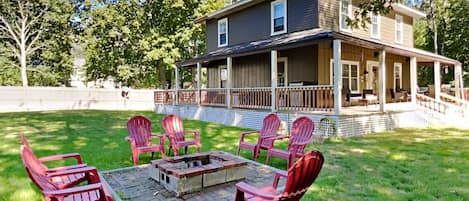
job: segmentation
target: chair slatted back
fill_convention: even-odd
[[[268,136],[277,135],[280,125],[281,121],[279,117],[275,113],[271,113],[264,118],[262,127],[260,131],[259,138],[258,142],[259,142],[261,146],[267,147],[271,145],[272,144],[272,140],[259,140],[263,137]]]
[[[320,173],[322,167],[324,162],[324,158],[320,151],[310,151],[298,160],[288,171],[288,176],[284,192],[281,195],[280,200],[298,201],[312,184]]]
[[[57,190],[57,188],[52,182],[49,177],[45,175],[46,173],[44,169],[36,162],[34,162],[38,159],[36,157],[30,148],[23,145],[21,147],[21,157],[26,170],[28,174],[31,179],[36,185],[41,190]]]
[[[41,172],[45,172],[48,168],[39,160],[32,150],[28,141],[24,135],[25,134],[20,134],[20,136],[22,143],[25,147],[25,148],[29,149],[29,150],[31,154],[30,159],[30,163],[34,164],[35,167],[39,168]]]
[[[166,135],[168,135],[169,138],[171,142],[170,143],[172,144],[176,142],[185,141],[184,132],[183,122],[182,118],[176,115],[172,114],[170,114],[163,118],[162,122],[162,126],[164,130]]]
[[[301,146],[295,147],[291,145],[294,143],[309,142],[307,141],[311,140],[314,129],[314,123],[310,118],[306,117],[298,117],[293,123],[292,128],[290,134],[290,138],[288,147],[288,151],[293,151],[293,149],[296,149],[297,153],[302,154],[304,153],[304,148],[307,146]]]
[[[152,145],[151,140],[151,121],[147,118],[143,116],[135,116],[128,120],[127,125],[130,137],[134,139],[136,143],[137,147],[148,146]]]

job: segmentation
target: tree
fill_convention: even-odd
[[[60,83],[65,83],[70,75],[71,70],[70,51],[70,30],[69,21],[73,10],[69,2],[65,0],[48,1],[30,0],[0,0],[1,5],[0,10],[0,36],[2,45],[0,45],[0,60],[12,60],[17,62],[4,62],[5,66],[1,67],[13,67],[20,70],[22,86],[35,85],[57,85]],[[14,70],[8,69],[13,72]]]

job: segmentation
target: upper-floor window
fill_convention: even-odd
[[[397,15],[396,13],[395,20],[395,42],[398,43],[403,43],[403,17],[401,15]]]
[[[227,46],[228,42],[228,23],[227,18],[225,18],[218,21],[218,47],[222,47]]]
[[[399,90],[402,89],[402,63],[394,63],[394,88],[395,90]]]
[[[372,38],[380,39],[380,15],[376,15],[372,14],[370,16],[370,34]]]
[[[341,30],[348,31],[350,31],[351,30],[349,24],[348,26],[347,19],[352,17],[352,0],[341,0],[340,19],[340,26]]]
[[[278,0],[271,3],[271,35],[274,35],[284,33],[287,31],[287,1],[285,0]]]

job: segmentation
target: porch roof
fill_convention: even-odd
[[[460,62],[456,60],[436,54],[422,50],[383,42],[378,40],[359,37],[348,33],[334,31],[317,28],[278,36],[263,40],[243,43],[231,46],[220,48],[203,55],[190,59],[176,63],[176,65],[182,67],[195,65],[200,62],[202,63],[217,60],[223,59],[227,57],[232,57],[249,55],[267,52],[274,49],[279,50],[287,49],[314,44],[325,40],[340,39],[347,43],[373,49],[386,50],[387,52],[400,55],[413,56],[424,59],[427,61],[441,61],[439,62],[455,65],[460,64]]]

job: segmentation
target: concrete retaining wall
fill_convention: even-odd
[[[419,111],[409,111],[407,112],[400,112],[379,114],[375,114],[355,116],[328,116],[336,122],[337,130],[337,135],[342,136],[352,136],[363,135],[371,133],[410,127],[428,127],[429,123],[425,119]],[[155,105],[155,112],[162,114],[176,114],[184,118],[194,119],[222,124],[232,126],[242,127],[257,130],[261,128],[263,119],[270,111],[259,111],[210,107],[202,107],[187,105],[172,106],[170,105]],[[279,117],[291,127],[292,122],[297,118],[301,116],[309,116],[315,123],[315,132],[319,132],[319,121],[327,115],[316,114],[312,114],[292,112],[293,113],[277,113]]]
[[[56,110],[94,109],[107,110],[153,110],[154,106],[153,98],[153,90],[130,90],[129,93],[128,98],[122,98],[120,89],[105,89],[83,88],[49,87],[29,87],[25,88],[21,87],[0,87],[0,112],[33,111]]]

